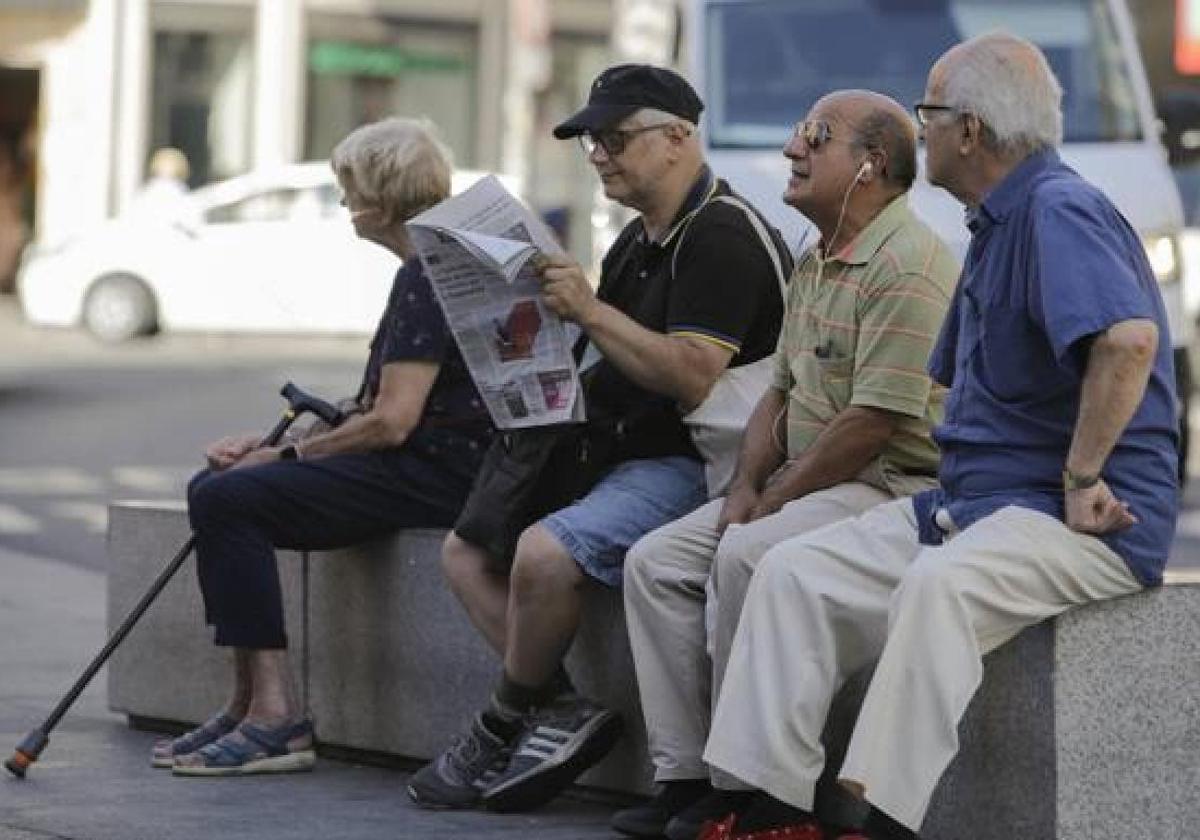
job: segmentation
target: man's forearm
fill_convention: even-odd
[[[1157,327],[1151,320],[1136,319],[1118,323],[1094,340],[1089,351],[1086,370],[1081,389],[1080,407],[1066,465],[1072,472],[1081,475],[1098,475],[1104,464],[1120,436],[1132,418],[1143,397],[1153,363],[1159,338]]]
[[[878,456],[894,433],[899,416],[881,409],[852,406],[841,411],[799,457],[795,459],[778,477],[770,489],[771,494],[783,500],[791,500],[853,479]]]
[[[690,411],[702,402],[723,369],[730,354],[720,358],[720,348],[712,346],[722,364],[715,364],[709,355],[686,340],[647,329],[611,305],[597,301],[585,321],[580,324],[608,361],[612,363],[627,377],[638,385],[652,392],[669,396],[681,405],[685,411]]]
[[[768,479],[786,459],[786,441],[781,442],[776,439],[776,426],[784,417],[787,395],[773,386],[768,388],[752,413],[743,436],[736,473],[730,486],[743,485],[760,492]]]

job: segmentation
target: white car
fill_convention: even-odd
[[[392,253],[355,235],[329,164],[320,161],[255,172],[195,190],[180,197],[170,209],[126,212],[86,233],[50,246],[30,245],[18,274],[18,292],[26,320],[38,326],[83,326],[103,341],[121,341],[158,330],[355,333],[372,333],[383,310],[398,261]],[[454,192],[467,188],[484,173],[455,172]]]

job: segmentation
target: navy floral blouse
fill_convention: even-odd
[[[378,393],[382,369],[385,364],[402,361],[429,361],[440,363],[439,373],[428,396],[420,423],[402,446],[410,453],[443,463],[452,470],[468,472],[473,476],[491,440],[492,428],[490,418],[449,328],[419,259],[415,257],[406,261],[396,274],[387,305],[374,335],[360,395],[374,399]]]

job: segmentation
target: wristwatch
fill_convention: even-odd
[[[281,449],[279,455],[280,460],[299,460],[299,454],[297,448],[294,444],[288,444]]]
[[[1064,469],[1062,475],[1063,487],[1065,491],[1081,490],[1088,489],[1096,485],[1100,479],[1099,473],[1091,475],[1076,473],[1068,469]]]

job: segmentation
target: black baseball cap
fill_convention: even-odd
[[[599,131],[612,127],[641,108],[654,108],[696,123],[704,106],[692,86],[680,75],[668,69],[644,64],[625,64],[607,68],[593,82],[586,106],[572,117],[555,127],[552,134],[559,139],[565,139],[585,133]]]

